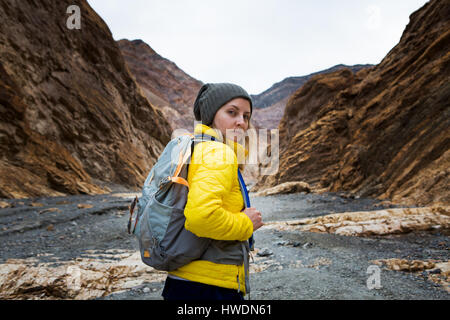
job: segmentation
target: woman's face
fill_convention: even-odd
[[[218,129],[222,134],[226,138],[232,140],[236,142],[241,140],[248,128],[251,114],[250,102],[246,99],[242,98],[236,98],[231,100],[224,105],[219,109],[215,115],[213,122],[212,127]]]

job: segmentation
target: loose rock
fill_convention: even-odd
[[[263,248],[259,251],[258,251],[257,255],[261,257],[266,257],[274,254],[273,253],[273,252],[267,248]]]

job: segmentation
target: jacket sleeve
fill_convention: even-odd
[[[197,166],[194,174],[190,182],[190,187],[187,201],[184,213],[186,218],[185,228],[200,237],[205,237],[217,240],[234,240],[245,241],[250,237],[253,231],[253,224],[246,214],[242,212],[230,212],[223,208],[223,199],[231,190],[233,179],[237,179],[237,164],[234,162],[224,161],[221,152],[227,152],[226,157],[236,157],[230,148],[209,149],[204,152],[202,162]]]

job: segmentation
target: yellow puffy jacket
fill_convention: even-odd
[[[195,146],[193,155],[188,168],[187,180],[189,184],[189,191],[184,213],[186,218],[185,228],[200,237],[205,237],[217,240],[235,240],[244,241],[249,239],[253,232],[253,223],[243,211],[244,203],[238,180],[238,156],[247,155],[247,150],[240,144],[227,139],[226,143],[218,141],[210,141],[199,143]],[[168,273],[184,279],[206,284],[233,289],[240,289],[245,295],[245,278],[244,265],[239,266],[215,263],[204,260],[197,260]],[[199,124],[195,127],[194,134],[206,134],[219,138],[215,130],[203,124]]]

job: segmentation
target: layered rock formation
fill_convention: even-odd
[[[429,280],[443,287],[443,289],[450,293],[450,261],[444,261],[428,260],[424,261],[420,260],[411,260],[395,258],[391,258],[389,259],[377,259],[370,262],[383,267],[384,267],[390,270],[407,272],[410,273],[416,273],[416,275],[420,275],[425,277]]]
[[[309,218],[284,222],[276,222],[268,224],[269,228],[274,228],[280,230],[295,230],[322,233],[329,233],[347,236],[369,236],[378,235],[401,234],[408,233],[412,231],[418,231],[438,229],[450,229],[450,207],[431,206],[433,207],[409,208],[400,208],[370,211],[352,212],[337,213],[313,218]]]
[[[354,72],[357,72],[362,69],[370,67],[373,65],[360,65],[348,66],[340,64],[325,70],[313,73],[309,75],[296,77],[289,77],[275,84],[260,94],[256,95],[251,95],[255,106],[255,110],[252,119],[256,127],[271,129],[277,128],[282,117],[283,116],[287,101],[292,94],[299,89],[311,78],[316,75],[330,73],[344,68],[348,68]]]
[[[203,83],[191,77],[182,70],[174,63],[162,57],[158,54],[147,44],[141,40],[135,40],[131,41],[123,39],[117,42],[117,43],[125,59],[127,66],[141,88],[144,94],[153,105],[161,110],[170,123],[173,131],[180,128],[193,132],[194,124],[193,105],[199,90]]]
[[[274,187],[263,190],[252,195],[255,197],[272,195],[279,194],[285,194],[303,192],[307,193],[311,192],[310,187],[307,183],[303,182],[299,181],[301,182],[289,182],[283,183]]]
[[[330,74],[315,76],[291,96],[280,124],[280,170],[274,175],[263,177],[254,190],[258,190],[290,181],[305,181],[316,189],[332,191],[347,191],[363,196],[385,198],[418,205],[434,203],[450,203],[449,181],[450,165],[450,80],[450,1],[429,1],[422,9],[413,13],[400,41],[377,66],[354,73],[347,68]]]
[[[86,300],[105,296],[116,291],[128,290],[144,283],[165,281],[167,272],[158,271],[142,263],[139,252],[113,249],[99,252],[89,252],[82,257],[69,261],[56,261],[41,263],[36,258],[22,259],[10,259],[0,266],[0,299],[6,299],[51,300],[62,299]]]
[[[135,187],[141,186],[151,166],[170,138],[170,128],[162,113],[150,105],[130,75],[117,45],[114,41],[107,26],[85,1],[79,1],[81,20],[81,29],[68,29],[67,20],[72,15],[65,13],[72,3],[68,1],[45,0],[36,2],[21,2],[7,0],[0,2],[0,14],[2,25],[0,32],[0,144],[1,151],[0,166],[0,197],[12,198],[83,193],[101,193],[108,190],[97,186],[104,181]]]

